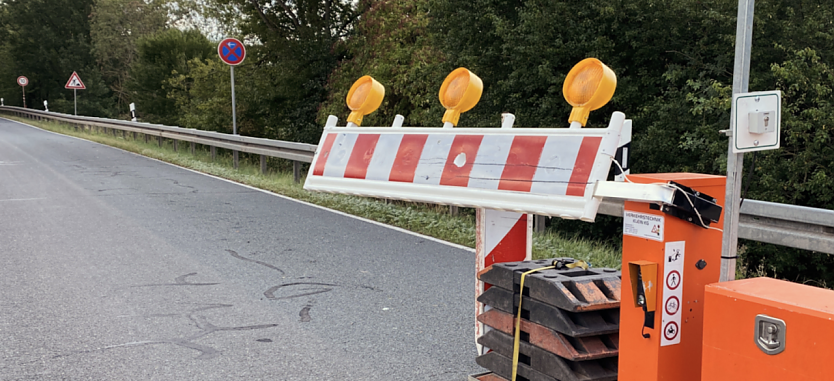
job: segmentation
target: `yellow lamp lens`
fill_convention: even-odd
[[[590,66],[585,70],[580,71],[573,79],[569,85],[566,97],[571,105],[576,106],[586,105],[589,102],[596,91],[603,76],[603,71],[601,67],[597,66]]]
[[[366,99],[372,87],[371,81],[365,81],[360,84],[353,93],[348,99],[347,103],[349,108],[355,111],[359,110]]]
[[[385,93],[385,89],[382,85],[370,76],[366,75],[357,80],[352,86],[346,97],[346,102],[350,110],[352,111],[348,118],[348,122],[360,125],[364,116],[370,114],[380,107]]]
[[[473,108],[479,101],[483,91],[483,81],[476,75],[465,68],[458,68],[448,75],[444,81],[439,92],[439,98],[441,103],[447,110],[443,118],[443,122],[450,122],[457,126],[460,114]]]
[[[449,108],[453,108],[459,104],[464,95],[467,86],[469,82],[469,78],[468,75],[458,75],[451,81],[447,90],[444,96],[445,104],[443,105]]]
[[[596,58],[586,58],[573,67],[567,76],[563,88],[563,93],[565,98],[574,108],[569,119],[570,123],[576,121],[585,126],[590,111],[598,109],[610,101],[616,88],[616,76],[613,71]]]

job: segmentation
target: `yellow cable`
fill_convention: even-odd
[[[583,269],[587,271],[588,270],[590,266],[584,261],[580,260],[575,262],[564,265],[567,268],[572,269],[577,267],[581,267]]]
[[[543,270],[555,268],[555,266],[547,266],[522,273],[520,282],[519,301],[518,312],[516,317],[513,352],[512,367],[512,376],[511,381],[516,381],[519,352],[520,334],[520,328],[522,305],[524,285],[525,277],[529,274]]]

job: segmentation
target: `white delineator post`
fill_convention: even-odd
[[[136,110],[135,103],[130,103],[129,107],[130,109],[131,121],[133,122],[137,122]]]

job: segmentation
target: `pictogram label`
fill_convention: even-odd
[[[665,228],[664,221],[664,217],[656,215],[629,211],[624,211],[623,226],[623,234],[662,242],[664,239],[664,232]]]
[[[668,315],[676,315],[680,308],[680,302],[678,298],[679,297],[672,296],[666,300],[665,306],[665,310]]]
[[[679,342],[679,327],[677,323],[673,321],[669,321],[664,327],[664,331],[663,333],[664,338],[668,341],[675,341]]]
[[[663,334],[661,338],[661,346],[680,344],[681,315],[680,311],[682,307],[684,274],[685,250],[685,241],[677,241],[675,242],[667,242],[665,246],[663,266],[664,266],[664,279],[663,302],[662,320]]]
[[[680,273],[676,270],[670,271],[666,278],[666,285],[668,289],[673,290],[677,289],[680,285],[681,281],[681,277]]]

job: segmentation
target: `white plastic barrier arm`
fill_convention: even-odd
[[[494,209],[593,221],[601,199],[593,197],[596,183],[605,180],[615,154],[625,116],[622,112],[614,112],[607,128],[570,129],[566,128],[428,128],[336,127],[335,117],[329,117],[304,186],[306,190],[442,204]]]

